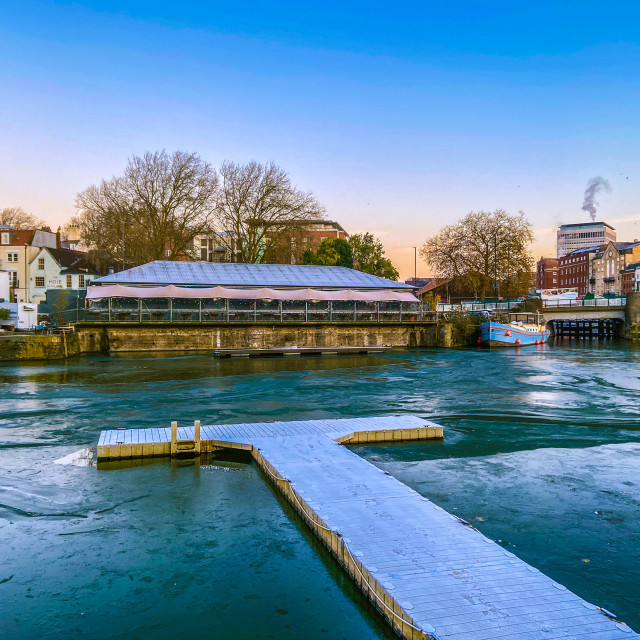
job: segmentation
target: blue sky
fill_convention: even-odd
[[[589,219],[580,209],[587,180],[598,174],[610,179],[614,192],[600,198],[599,218],[612,222],[622,239],[640,237],[640,56],[638,3],[553,2],[345,3],[321,3],[115,2],[22,2],[0,4],[0,206],[20,205],[57,225],[73,214],[74,195],[90,184],[120,172],[131,155],[162,148],[193,150],[216,166],[222,159],[274,161],[287,169],[298,186],[315,192],[329,214],[351,231],[371,230],[380,236],[404,277],[413,274],[413,246],[472,209],[525,210],[537,229],[536,253],[552,253],[554,225]]]

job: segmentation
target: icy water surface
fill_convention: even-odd
[[[101,428],[165,426],[170,421],[215,423],[415,413],[445,425],[444,442],[360,447],[354,450],[445,508],[472,522],[477,528],[586,599],[610,609],[638,630],[640,619],[640,349],[628,346],[568,346],[509,351],[449,350],[303,360],[215,360],[207,356],[169,357],[93,357],[54,363],[0,364],[0,637],[5,638],[266,638],[392,638],[385,626],[250,463],[204,459],[199,465],[161,461],[115,470],[96,470],[77,451],[95,445]]]

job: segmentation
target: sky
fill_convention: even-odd
[[[621,241],[640,237],[640,4],[636,2],[412,2],[230,2],[41,1],[0,2],[0,207],[20,206],[56,227],[75,214],[74,196],[88,186],[122,172],[129,157],[157,149],[194,151],[216,167],[224,160],[274,162],[285,168],[298,188],[313,191],[328,213],[351,233],[369,231],[379,236],[403,279],[414,275],[414,247],[472,210],[524,211],[535,227],[534,255],[554,255],[556,225],[591,220],[581,207],[587,180],[598,175],[609,180],[613,192],[600,195],[597,219],[613,224]],[[418,259],[417,275],[431,275],[430,267]]]

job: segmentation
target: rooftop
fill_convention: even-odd
[[[301,226],[307,226],[317,224],[328,225],[333,227],[338,230],[343,232],[343,233],[347,234],[346,230],[339,223],[335,221],[324,219],[313,219],[309,220],[301,220],[297,222]]]
[[[30,245],[33,239],[34,233],[35,235],[35,230],[31,229],[26,229],[22,230],[17,230],[12,234],[10,245],[13,246],[19,246]]]
[[[588,253],[593,252],[597,252],[601,250],[603,245],[594,245],[596,246],[584,247],[571,252],[562,257],[567,258],[565,257],[574,256],[578,254]]]
[[[630,249],[639,245],[640,245],[640,241],[635,240],[632,242],[616,242],[615,244],[617,249],[619,250],[623,250]]]
[[[363,289],[379,289],[412,290],[411,286],[344,267],[306,265],[253,264],[167,261],[156,261],[96,279],[93,284],[114,284],[161,285],[168,284],[193,286],[266,287],[294,288]]]
[[[600,227],[605,226],[610,229],[615,230],[612,226],[607,223],[602,221],[596,222],[590,222],[578,223],[566,224],[560,225],[559,230],[562,230],[572,228],[581,228]]]
[[[443,285],[447,284],[453,280],[453,278],[449,278],[435,277],[432,281],[423,287],[418,290],[418,295],[423,295]]]
[[[87,254],[79,251],[62,248],[47,248],[42,249],[49,252],[54,259],[62,269],[65,274],[72,274],[77,273],[84,274],[89,273],[94,274],[97,270],[87,262]]]
[[[636,241],[630,242],[611,242],[600,246],[596,257],[600,258],[605,251],[607,247],[611,244],[615,245],[618,251],[626,251],[640,245],[640,241]]]

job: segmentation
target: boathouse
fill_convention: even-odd
[[[87,292],[87,317],[111,321],[272,321],[416,321],[421,311],[412,286],[343,267],[306,265],[250,264],[195,262],[156,261],[96,279]]]

